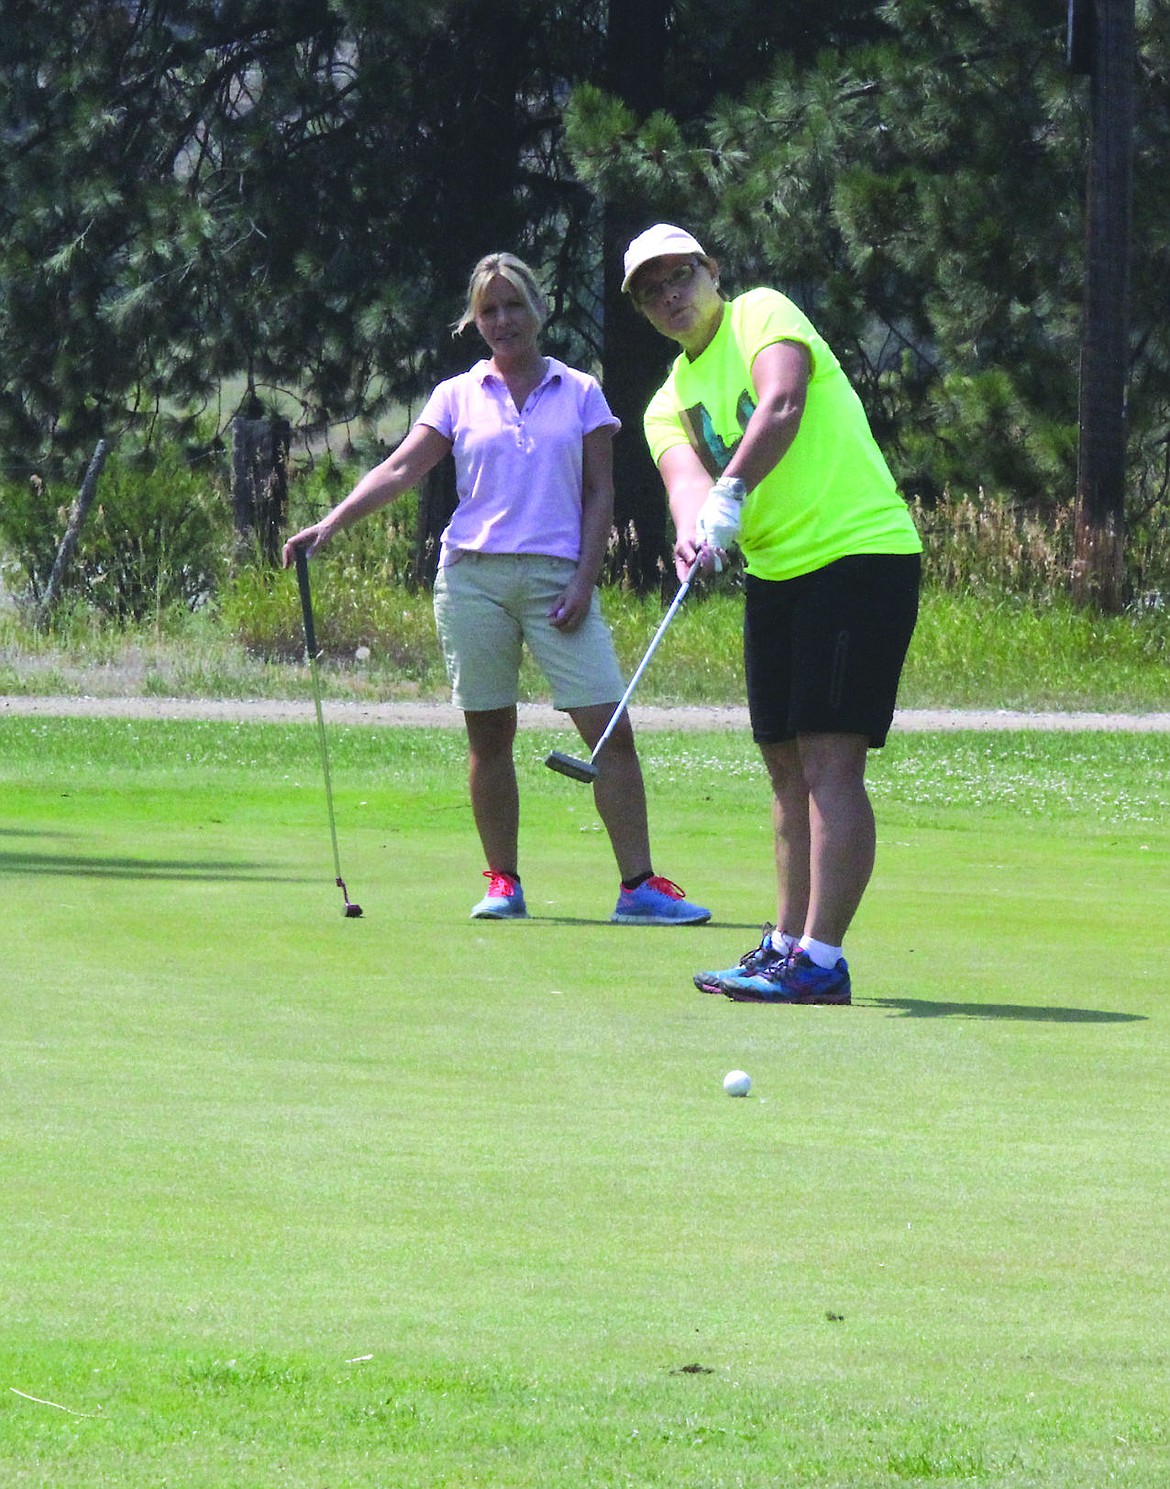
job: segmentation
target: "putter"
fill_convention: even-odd
[[[322,764],[337,886],[341,889],[345,905],[344,914],[345,918],[359,918],[363,913],[361,906],[350,901],[341,871],[332,795],[328,755],[317,663],[318,656],[310,595],[307,558],[302,547],[295,550],[296,571],[301,602],[307,652],[309,661],[313,690],[320,751]]]
[[[616,726],[666,630],[677,612],[701,566],[700,559],[696,557],[680,586],[646,652],[609,721],[587,761],[578,759],[560,751],[552,751],[544,761],[548,768],[583,783],[595,782],[599,772],[595,761]]]

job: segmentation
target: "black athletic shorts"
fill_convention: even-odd
[[[874,749],[884,745],[893,716],[900,674],[917,617],[921,556],[913,555],[853,555],[791,580],[773,581],[745,575],[744,654],[749,710],[754,740],[759,743],[781,743],[807,732],[865,734]]]

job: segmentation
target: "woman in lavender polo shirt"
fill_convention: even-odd
[[[522,645],[526,644],[552,688],[554,704],[568,713],[591,751],[625,689],[608,629],[601,615],[596,586],[613,523],[612,438],[619,427],[595,379],[541,353],[537,340],[548,311],[531,269],[512,254],[495,253],[476,264],[457,333],[474,324],[491,355],[435,389],[411,431],[388,459],[369,472],[325,518],[291,537],[283,550],[286,567],[299,547],[311,556],[337,533],[411,489],[449,452],[456,462],[458,505],[443,536],[434,596],[436,622],[456,703],[464,712],[469,744],[470,795],[487,866],[488,892],[472,909],[472,918],[524,918],[527,913],[518,869],[519,801],[513,754]],[[621,884],[612,921],[636,924],[700,924],[711,914],[652,868],[643,780],[629,718],[624,714],[600,757],[594,797],[617,861]]]

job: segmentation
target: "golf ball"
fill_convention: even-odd
[[[750,1091],[752,1082],[750,1076],[742,1070],[732,1070],[723,1078],[723,1088],[726,1094],[737,1097],[746,1096]]]

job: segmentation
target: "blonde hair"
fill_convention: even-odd
[[[474,322],[488,285],[497,276],[504,278],[520,293],[540,328],[544,325],[548,315],[548,306],[534,273],[525,262],[511,253],[498,252],[486,255],[476,264],[470,276],[464,312],[453,328],[454,334],[459,334]]]

